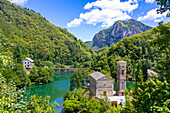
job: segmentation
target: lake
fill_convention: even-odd
[[[71,77],[73,73],[69,73],[61,72],[59,73],[55,73],[55,76],[53,77],[54,81],[50,83],[48,83],[41,85],[31,86],[26,88],[26,93],[27,97],[30,97],[31,95],[38,94],[38,95],[43,97],[44,99],[46,96],[50,96],[51,99],[50,100],[51,104],[55,102],[55,101],[61,105],[62,105],[63,100],[63,96],[68,89],[69,89],[69,85]],[[63,107],[61,106],[55,108],[55,113],[61,113],[61,111]],[[128,82],[126,83],[127,87],[128,88],[131,84],[133,88],[135,85],[135,83],[133,82]],[[116,89],[116,81],[114,84],[114,89]]]
[[[51,99],[50,100],[51,104],[55,102],[55,101],[61,105],[62,103],[63,97],[63,96],[65,93],[69,88],[70,79],[72,75],[72,73],[69,73],[62,72],[58,73],[55,73],[55,74],[54,78],[53,76],[54,82],[48,83],[41,85],[31,86],[26,88],[26,93],[27,97],[30,97],[31,95],[38,94],[38,95],[43,97],[43,98],[47,96],[47,95],[50,96]],[[54,112],[59,113],[60,113],[62,108],[64,107],[61,106],[60,107],[56,107],[55,109],[56,111]]]

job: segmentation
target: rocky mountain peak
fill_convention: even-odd
[[[122,39],[126,37],[129,37],[133,35],[138,34],[142,32],[144,32],[152,28],[152,27],[145,25],[142,23],[138,21],[133,19],[129,19],[128,21],[123,21],[119,20],[113,24],[113,26],[108,29],[105,29],[96,34],[93,39],[93,47],[96,46],[98,46],[100,48],[105,47],[109,47],[113,44],[115,44]]]

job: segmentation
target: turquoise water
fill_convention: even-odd
[[[129,87],[132,86],[132,88],[134,88],[136,84],[136,82],[128,82],[127,80],[126,85],[126,87],[129,91]],[[117,82],[115,82],[114,85],[114,90],[118,89],[117,88]]]
[[[54,82],[48,83],[42,85],[38,85],[29,87],[26,88],[26,93],[27,97],[30,97],[31,95],[38,94],[38,95],[43,97],[43,98],[47,96],[50,96],[51,99],[50,100],[51,104],[55,102],[55,101],[61,105],[62,105],[63,100],[63,96],[68,89],[69,89],[69,85],[72,74],[73,73],[69,73],[62,72],[58,73],[55,73],[55,74],[54,78],[53,76]],[[64,107],[62,106],[58,106],[60,107],[55,107],[55,112],[57,113],[61,113],[62,111],[60,110]],[[135,87],[135,82],[126,82],[126,85],[128,89],[130,85],[133,87]],[[114,89],[116,89],[116,87],[117,83],[115,81],[114,85]]]
[[[61,105],[62,105],[63,96],[65,93],[69,88],[70,79],[72,75],[72,73],[69,73],[62,72],[58,73],[55,73],[55,74],[54,78],[53,76],[54,82],[49,83],[41,85],[39,85],[28,87],[26,89],[26,93],[27,97],[30,97],[31,95],[38,94],[38,95],[43,97],[43,98],[47,96],[47,95],[50,96],[51,99],[50,100],[51,104],[55,102],[55,101]],[[55,108],[56,112],[55,110],[56,113],[60,113],[62,108],[64,107],[60,106]]]

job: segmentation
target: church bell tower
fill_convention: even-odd
[[[125,96],[126,81],[126,63],[128,62],[122,61],[118,61],[117,64],[117,86],[116,95],[119,96]]]

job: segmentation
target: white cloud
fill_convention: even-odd
[[[158,9],[156,8],[157,9],[153,9],[149,11],[148,11],[146,15],[144,16],[138,17],[137,21],[138,19],[138,21],[149,20],[154,20],[154,22],[158,22],[156,21],[160,20],[161,17],[163,21],[163,17],[167,17],[166,16],[168,12],[168,11],[162,14],[157,14],[156,10]]]
[[[102,25],[102,27],[107,27],[113,25],[114,22],[118,20],[124,20],[132,18],[129,15],[132,11],[138,7],[138,3],[137,0],[131,0],[123,2],[120,2],[120,0],[98,0],[96,1],[91,3],[87,3],[84,7],[85,10],[89,10],[89,12],[83,13],[81,13],[78,19],[74,20],[67,24],[68,27],[75,27],[81,24],[83,22],[87,24],[90,24],[95,25],[99,23],[103,24]],[[79,21],[79,22],[76,21],[80,20]],[[77,22],[77,25],[76,24]]]
[[[66,25],[69,27],[76,27],[80,25],[82,21],[82,19],[79,19],[75,18],[75,19]]]
[[[152,3],[156,0],[145,0],[146,3]]]
[[[24,5],[28,0],[9,0],[10,2],[20,5]]]
[[[162,21],[164,19],[162,18],[157,18],[159,19],[155,19],[154,22],[158,22],[157,23]]]

